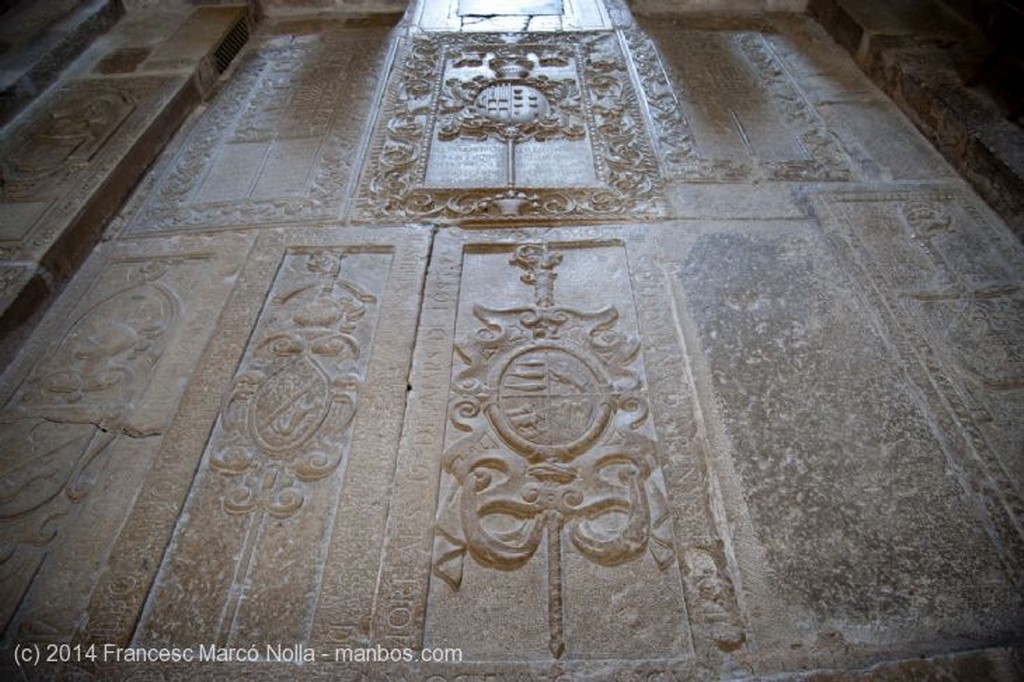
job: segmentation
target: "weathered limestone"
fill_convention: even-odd
[[[206,321],[216,317],[229,292],[231,280],[245,256],[248,244],[235,238],[182,240],[111,245],[96,253],[3,377],[4,407],[0,419],[3,491],[0,525],[3,539],[2,568],[5,587],[0,605],[5,641],[67,641],[76,631],[101,568],[147,474],[182,394],[181,379],[187,379],[212,331]]]
[[[253,642],[339,641],[346,631],[367,628],[377,569],[373,546],[380,548],[387,501],[379,496],[391,476],[402,414],[389,408],[403,401],[428,234],[421,230],[335,230],[323,228],[303,232],[271,233],[261,238],[238,284],[239,294],[225,312],[200,373],[204,379],[191,387],[161,455],[142,487],[143,495],[128,519],[90,609],[84,636],[96,641],[146,644],[210,644],[246,646]],[[134,619],[150,594],[137,629]],[[161,565],[167,543],[173,548]]]
[[[286,25],[264,37],[260,46],[248,53],[231,81],[202,118],[194,123],[180,142],[180,150],[155,172],[142,203],[125,229],[132,234],[254,225],[267,225],[335,219],[345,211],[361,137],[362,123],[370,114],[377,82],[387,53],[387,32],[383,29],[346,29],[340,21],[335,29]]]
[[[71,82],[126,84],[166,76],[218,94],[183,126],[109,226],[104,241],[3,376],[0,392],[0,676],[14,679],[647,680],[1011,680],[1021,678],[1024,596],[1023,248],[905,117],[809,16],[751,11],[799,4],[735,1],[736,14],[708,13],[709,2],[681,2],[635,24],[623,2],[418,2],[395,28],[388,5],[272,0],[259,5],[271,15],[218,82],[216,41],[243,40],[240,8],[207,7],[209,21],[190,19],[187,5],[135,1],[118,29],[93,43],[69,74]],[[86,165],[51,170],[86,175],[135,113],[108,106],[93,135],[66,153]],[[0,262],[0,286],[44,286],[33,259]],[[32,241],[33,200],[16,201],[3,227]],[[29,162],[50,147],[12,137]]]
[[[915,0],[897,4],[882,2],[849,2],[845,0],[811,0],[808,9],[836,41],[853,53],[858,63],[928,137],[941,153],[1001,215],[1019,238],[1024,232],[1024,132],[976,88],[967,88],[966,81],[991,49],[977,28],[933,0]]]
[[[605,218],[628,214],[640,219],[664,214],[657,164],[624,53],[614,32],[548,34],[412,34],[402,42],[360,180],[353,218],[360,221],[395,219],[462,222]]]
[[[130,69],[107,62],[58,84],[0,133],[0,262],[11,275],[4,279],[0,309],[4,332],[0,339],[0,357],[6,357],[23,337],[34,316],[47,304],[50,293],[70,277],[100,237],[104,225],[198,99],[202,83],[208,81],[215,44],[235,24],[246,19],[241,8],[199,9],[192,15],[215,28],[201,35],[172,34],[155,49],[179,53],[175,62],[142,60]],[[78,68],[95,60],[95,54],[87,52]]]

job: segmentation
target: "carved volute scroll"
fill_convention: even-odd
[[[416,220],[532,220],[629,215],[636,217],[660,216],[665,210],[655,157],[624,56],[614,33],[549,35],[527,34],[431,35],[412,37],[404,44],[399,68],[393,72],[360,184],[355,215],[361,220],[396,218]]]
[[[235,514],[261,510],[278,517],[291,516],[303,506],[307,484],[325,478],[337,469],[344,455],[341,441],[354,415],[361,380],[357,364],[363,351],[355,331],[377,298],[341,275],[346,254],[321,251],[306,256],[306,276],[294,287],[269,301],[282,321],[264,328],[227,398],[219,427],[212,444],[211,467],[235,481],[222,500],[224,510]]]
[[[441,502],[436,524],[433,571],[456,591],[461,586],[466,555],[485,567],[512,571],[532,560],[542,543],[547,543],[549,649],[558,658],[567,649],[563,631],[562,551],[571,548],[594,563],[611,568],[625,564],[649,551],[662,571],[675,560],[671,524],[661,484],[650,475],[658,466],[655,443],[641,429],[649,418],[642,380],[633,367],[641,346],[636,338],[617,329],[620,313],[613,305],[594,312],[559,306],[555,286],[563,254],[544,244],[528,243],[517,246],[509,265],[524,270],[520,280],[534,289],[533,303],[506,310],[475,305],[472,312],[479,325],[474,334],[459,341],[455,352],[467,366],[455,376],[449,416],[452,428],[467,435],[449,438],[442,467],[457,483],[450,498]]]

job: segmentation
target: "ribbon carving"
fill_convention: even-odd
[[[617,329],[620,313],[612,306],[592,313],[556,306],[554,285],[562,255],[539,243],[519,245],[510,264],[525,270],[520,280],[534,288],[535,305],[505,310],[475,306],[472,312],[481,326],[455,349],[467,367],[456,376],[449,418],[454,429],[468,433],[445,450],[444,471],[455,480],[450,494],[441,502],[436,525],[434,572],[456,591],[461,585],[466,554],[489,569],[516,570],[529,562],[543,542],[547,542],[549,647],[555,658],[564,655],[562,568],[563,535],[577,552],[601,566],[619,566],[649,552],[662,570],[674,560],[670,518],[662,491],[654,442],[643,432],[648,413],[641,380],[631,367],[639,356],[639,342]]]

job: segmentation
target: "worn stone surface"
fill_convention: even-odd
[[[361,121],[368,116],[387,45],[386,30],[328,29],[320,33],[269,35],[261,45],[247,54],[228,87],[215,99],[209,111],[193,125],[179,145],[177,154],[160,169],[142,205],[126,228],[129,233],[140,234],[237,225],[267,225],[336,218],[343,211],[361,135]]]
[[[104,84],[177,77],[218,93],[171,140],[106,231],[98,253],[73,280],[0,381],[0,677],[16,679],[669,680],[1010,680],[1022,678],[1024,522],[1021,245],[824,29],[788,2],[648,3],[639,25],[621,0],[505,3],[452,0],[414,3],[399,24],[390,3],[268,0],[245,16],[269,15],[219,81],[210,76],[211,48],[242,10],[193,6],[136,0],[117,29],[93,42],[64,81]],[[77,183],[136,114],[109,107],[83,138],[13,135],[9,167],[45,171],[0,219],[12,249],[32,242],[65,173]],[[0,263],[0,293],[16,311],[29,294],[45,298],[61,286],[30,251]],[[950,125],[948,136],[982,169],[1009,138],[964,105],[974,142]],[[873,43],[869,62],[887,67],[906,55],[913,31]],[[899,77],[903,97],[926,101],[925,80]],[[900,25],[917,10],[898,2],[876,18]]]
[[[181,396],[180,380],[188,377],[211,332],[205,320],[217,315],[248,246],[237,239],[195,239],[170,243],[143,242],[107,248],[96,254],[3,377],[4,407],[0,420],[3,446],[2,557],[4,584],[2,607],[5,640],[66,641],[75,631],[110,546],[126,516]]]
[[[935,630],[981,637],[1005,627],[1012,633],[1020,606],[1014,569],[987,532],[992,523],[979,515],[984,500],[981,491],[965,490],[957,472],[963,467],[945,450],[948,441],[906,377],[906,367],[870,308],[851,290],[824,237],[808,223],[792,223],[755,234],[727,226],[700,236],[674,234],[668,250],[675,255],[672,268],[680,284],[681,328],[704,351],[695,364],[696,375],[715,396],[705,414],[727,446],[772,578],[772,590],[784,600],[786,617],[781,624],[769,611],[755,634],[762,643],[803,640],[812,632],[830,629],[839,642],[851,645],[926,642]]]
[[[94,197],[105,198],[102,187],[162,113],[169,102],[185,90],[186,79],[178,76],[147,76],[121,79],[84,79],[75,81],[52,93],[14,126],[5,130],[0,146],[3,159],[3,181],[0,210],[4,216],[0,236],[0,257],[8,259],[52,261],[55,269],[68,270],[74,258],[63,252],[51,253],[51,249],[67,229],[76,227],[75,220]],[[75,234],[75,240],[89,242],[89,236]],[[82,226],[96,232],[101,225]]]
[[[850,180],[849,162],[821,119],[786,72],[769,43],[757,32],[697,31],[651,22],[626,33],[627,41],[651,110],[664,172],[685,181],[716,182],[752,180]]]
[[[1019,579],[1022,569],[1021,490],[1024,474],[1019,455],[1024,444],[1020,339],[1024,337],[1024,302],[1021,297],[1022,248],[992,223],[992,217],[957,191],[884,191],[824,195],[818,199],[827,227],[890,326],[894,344],[902,350],[914,383],[932,406],[951,461],[966,491],[977,497],[986,526],[994,536],[1005,564]]]
[[[855,3],[838,0],[813,0],[809,5],[809,11],[836,40],[854,54],[859,65],[873,78],[949,161],[1000,214],[1019,238],[1024,232],[1024,130],[1005,117],[1016,101],[1000,106],[980,87],[968,87],[966,81],[993,49],[977,27],[934,1],[917,0],[894,4],[881,2]]]
[[[146,645],[191,643],[248,646],[251,641],[300,642],[312,635],[329,640],[346,627],[367,622],[377,569],[371,546],[380,546],[385,502],[378,493],[391,474],[401,415],[386,409],[403,398],[428,233],[414,230],[361,232],[320,229],[304,233],[272,234],[261,239],[239,284],[242,291],[263,291],[266,299],[238,300],[227,310],[204,365],[204,384],[192,388],[181,409],[192,418],[175,422],[166,454],[143,485],[144,498],[131,515],[90,611],[86,635],[97,641],[138,641]],[[133,618],[156,574],[156,581],[137,629]],[[162,564],[163,544],[170,540],[170,552]],[[210,364],[229,367],[206,374]],[[200,468],[186,500],[196,465]],[[213,432],[203,447],[213,418]],[[104,595],[118,594],[116,604]]]

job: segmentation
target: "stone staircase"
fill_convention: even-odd
[[[55,293],[74,272],[100,238],[103,227],[187,115],[213,90],[217,78],[247,39],[253,19],[243,6],[185,7],[125,14],[120,2],[97,0],[86,2],[20,3],[6,9],[0,32],[3,87],[0,106],[0,230],[0,360],[12,353]]]

